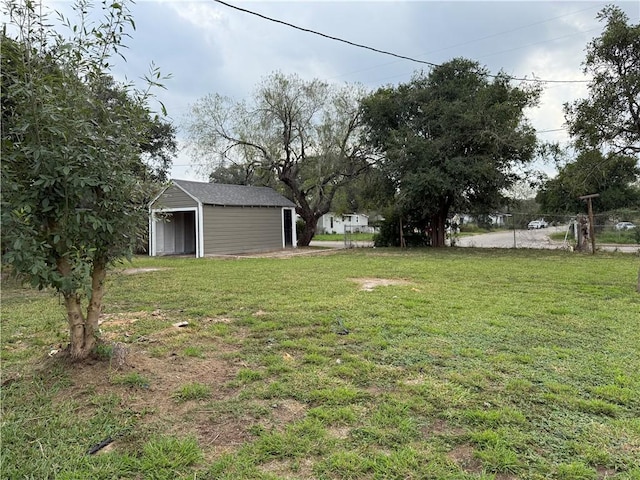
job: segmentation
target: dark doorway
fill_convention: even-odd
[[[284,241],[285,247],[293,247],[293,234],[292,215],[292,211],[288,209],[284,211]]]

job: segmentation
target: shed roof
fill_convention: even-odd
[[[172,182],[188,194],[204,204],[210,205],[229,206],[262,206],[285,207],[295,207],[295,204],[271,188],[239,185],[222,184],[201,182],[173,179]]]

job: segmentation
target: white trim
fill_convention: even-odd
[[[282,246],[283,249],[286,248],[285,220],[284,212],[287,210],[291,212],[291,218],[292,240],[292,248],[297,248],[297,236],[295,220],[296,222],[296,214],[294,208],[286,207],[282,207],[281,210]]]
[[[156,256],[156,251],[155,238],[156,234],[155,217],[155,213],[149,207],[149,229],[148,244],[149,242],[148,248],[149,256]]]
[[[204,257],[205,252],[204,245],[204,219],[203,206],[202,202],[198,202],[196,217],[196,236],[197,240],[196,245],[196,258],[200,258]]]
[[[149,256],[153,257],[157,256],[156,241],[156,219],[155,210],[151,209],[152,202],[150,202],[149,207]]]
[[[296,212],[295,207],[289,208],[291,211],[292,233],[292,248],[297,248],[297,239],[296,218]]]
[[[283,249],[286,248],[286,236],[285,215],[285,210],[287,210],[287,208],[281,208],[281,226],[282,244],[281,246]]]

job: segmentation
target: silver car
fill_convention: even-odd
[[[631,223],[633,222],[623,221],[625,222],[620,222],[616,224],[614,228],[617,230],[628,230],[636,228],[635,224]]]
[[[527,227],[529,229],[538,229],[545,228],[549,225],[543,220],[542,219],[538,220],[530,221]]]

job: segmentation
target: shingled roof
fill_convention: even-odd
[[[284,207],[295,207],[295,204],[269,187],[261,187],[223,184],[178,180],[173,179],[172,182],[187,193],[202,203],[207,205],[228,206],[237,206],[256,207],[261,206]]]

